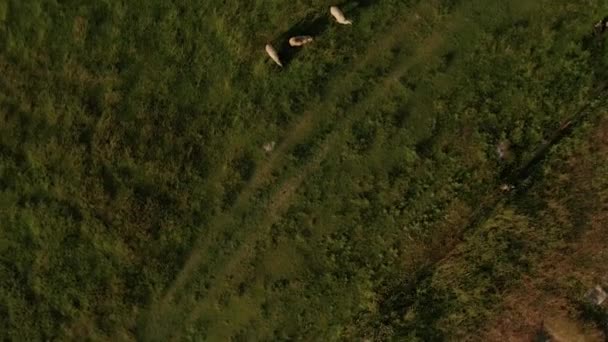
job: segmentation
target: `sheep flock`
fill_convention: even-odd
[[[308,35],[301,35],[289,38],[289,45],[292,47],[300,47],[313,42],[314,38]],[[343,12],[336,6],[330,6],[330,14],[333,16],[337,23],[345,25],[352,25],[352,21],[346,18]],[[276,49],[269,43],[265,45],[265,50],[267,54],[278,66],[283,67],[280,57]]]

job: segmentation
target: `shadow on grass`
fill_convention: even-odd
[[[311,36],[315,39],[328,29],[334,20],[330,15],[329,7],[322,12],[318,11],[314,13],[311,13],[299,21],[275,39],[273,43],[281,57],[281,61],[287,67],[302,49],[301,47],[291,47],[288,42],[290,38],[294,36],[305,35]],[[355,16],[358,10],[369,7],[376,2],[373,0],[362,0],[353,2],[344,2],[336,4],[345,12],[347,17]]]

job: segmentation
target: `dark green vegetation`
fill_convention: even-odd
[[[544,209],[551,198],[569,198],[567,188],[552,188],[562,154],[541,148],[570,117],[584,108],[588,114],[582,126],[603,113],[608,64],[606,38],[590,37],[594,23],[608,13],[608,6],[599,1],[529,0],[386,0],[345,7],[356,24],[349,28],[325,22],[328,1],[90,1],[0,0],[0,337],[16,340],[66,339],[223,340],[347,340],[359,338],[429,340],[459,338],[476,330],[495,311],[502,293],[515,285],[545,251],[585,227],[586,196],[564,204],[577,224],[563,225]],[[320,32],[315,43],[294,54],[281,71],[263,54],[263,46],[296,25]],[[511,141],[509,160],[499,160],[495,148],[503,140]],[[498,188],[506,179],[519,185],[514,195],[502,194]],[[279,143],[273,152],[265,155],[261,145],[274,139]],[[589,195],[606,183],[590,182]],[[586,138],[579,133],[566,147]]]

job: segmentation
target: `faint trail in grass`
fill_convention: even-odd
[[[334,105],[339,98],[354,90],[348,87],[341,87],[342,84],[349,83],[355,79],[358,71],[372,62],[378,56],[378,52],[389,48],[397,43],[407,31],[412,30],[418,24],[420,17],[415,16],[400,23],[380,40],[370,46],[364,56],[356,61],[348,74],[334,81],[328,86],[328,95],[325,100],[314,105],[302,115],[266,162],[258,167],[251,179],[238,196],[231,211],[219,215],[209,226],[216,228],[207,230],[212,234],[202,237],[180,273],[161,301],[152,307],[150,318],[156,319],[165,311],[171,311],[168,307],[175,296],[177,289],[182,288],[200,263],[203,257],[203,252],[216,242],[222,231],[233,223],[233,214],[244,209],[254,191],[267,181],[272,172],[291,148],[304,137],[307,136],[320,118],[315,114],[321,112],[323,108]],[[285,182],[278,192],[284,200],[270,200],[269,208],[272,208],[269,223],[276,219],[288,204],[288,199],[292,197],[293,193],[304,177],[303,174]],[[399,81],[399,75],[411,66],[408,62],[387,75],[380,77],[385,79],[382,85],[374,90],[370,99],[375,99],[385,92],[386,88]],[[431,40],[424,42],[422,51],[432,52],[435,46],[439,46],[440,39],[434,35]],[[319,162],[324,158],[325,154],[321,154],[315,159]],[[316,167],[307,167],[309,173]]]
[[[304,179],[317,170],[330,152],[345,142],[341,133],[349,127],[349,123],[365,114],[371,107],[395,85],[399,83],[402,76],[406,75],[409,69],[434,54],[442,45],[444,41],[440,32],[435,32],[423,41],[415,56],[406,59],[401,63],[397,63],[392,71],[383,77],[383,81],[366,97],[361,101],[354,104],[347,111],[350,115],[343,121],[338,132],[334,132],[324,143],[311,162],[299,173],[285,182],[270,201],[265,211],[266,216],[262,222],[258,225],[261,229],[253,231],[247,235],[239,250],[230,257],[230,261],[219,270],[221,274],[217,276],[216,281],[224,285],[228,283],[237,284],[246,278],[246,274],[236,272],[240,265],[246,264],[253,256],[257,242],[266,238],[270,228],[281,216],[289,206],[295,192]],[[186,327],[196,321],[205,310],[212,310],[212,303],[203,302],[197,306],[185,322]],[[211,288],[205,297],[213,300],[219,293],[220,289],[216,286]],[[455,29],[455,25],[446,25],[445,30]]]
[[[257,225],[263,229],[253,231],[248,235],[238,251],[230,257],[228,264],[223,265],[221,274],[216,277],[216,282],[219,281],[223,284],[239,282],[245,274],[243,273],[238,274],[233,277],[227,278],[241,265],[251,258],[255,253],[256,242],[267,237],[269,230],[273,223],[277,221],[291,205],[291,201],[302,183],[311,173],[318,169],[321,163],[327,156],[330,150],[331,142],[327,142],[315,156],[311,162],[298,174],[284,182],[281,187],[270,201],[264,211],[265,216],[262,222]],[[195,306],[190,314],[184,321],[183,325],[187,326],[200,317],[201,313],[214,303],[204,301]],[[219,294],[220,288],[214,285],[204,298],[214,298]],[[178,337],[173,335],[171,341]],[[337,141],[335,135],[332,140]],[[174,331],[179,334],[179,330]]]
[[[382,39],[369,47],[368,51],[362,59],[357,60],[350,72],[346,75],[332,82],[328,87],[328,95],[326,100],[314,105],[302,115],[293,127],[264,164],[258,166],[251,179],[238,196],[233,207],[238,208],[245,204],[246,200],[251,194],[263,181],[267,180],[269,175],[275,166],[286,153],[291,148],[304,136],[311,131],[316,119],[315,114],[319,112],[319,109],[333,104],[339,96],[339,94],[347,94],[351,89],[342,87],[338,87],[342,84],[350,82],[355,76],[357,71],[367,65],[377,55],[376,51],[385,49],[394,44],[402,33],[411,27],[411,22],[407,21],[399,25],[398,29],[392,31],[392,34],[386,36]],[[176,288],[183,283],[188,272],[199,258],[196,253],[193,253],[184,267],[182,271],[173,284],[166,293],[164,301],[172,296]],[[220,223],[225,220],[219,219]],[[209,240],[207,236],[204,240]],[[199,245],[196,249],[200,249]]]

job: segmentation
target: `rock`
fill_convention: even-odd
[[[589,290],[586,295],[586,299],[591,303],[595,305],[600,305],[605,301],[608,296],[601,286],[597,284],[594,288]]]
[[[500,186],[500,190],[504,192],[508,192],[514,189],[516,187],[510,184],[503,184]]]
[[[606,17],[596,23],[595,26],[596,31],[600,34],[604,33],[608,28],[608,17]]]
[[[273,151],[275,146],[276,145],[274,141],[272,141],[263,145],[263,148],[266,153],[269,153]]]
[[[508,159],[510,148],[510,144],[508,141],[504,140],[497,145],[496,149],[499,159],[503,160]]]

